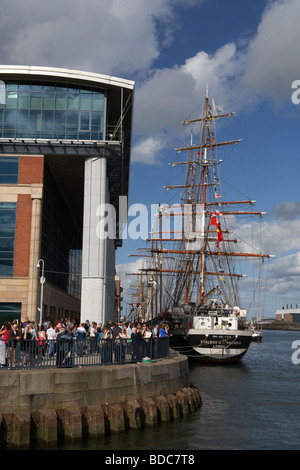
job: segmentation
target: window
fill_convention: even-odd
[[[31,93],[31,99],[30,108],[33,109],[40,110],[42,107],[42,93],[38,92],[40,93],[35,92],[37,93]]]
[[[0,103],[0,137],[67,139],[103,140],[105,133],[105,108],[106,98],[105,93],[96,89],[72,88],[63,87],[55,83],[51,86],[44,84],[6,83],[6,103]]]
[[[8,203],[4,202],[0,204],[0,276],[11,277],[13,276],[14,256],[15,231],[16,217],[16,203]]]
[[[82,111],[80,114],[80,131],[90,131],[90,126],[91,122],[90,121],[90,112],[88,112]]]
[[[0,302],[0,325],[2,326],[4,322],[8,321],[11,322],[16,319],[20,320],[21,318],[21,303],[8,303]]]
[[[18,174],[19,158],[17,157],[0,157],[0,184],[14,184],[18,183]]]

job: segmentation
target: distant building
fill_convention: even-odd
[[[99,219],[97,208],[103,203],[110,203],[115,207],[118,221],[119,205],[119,196],[128,196],[132,113],[134,82],[122,79],[88,72],[44,67],[1,65],[0,70],[0,323],[15,318],[23,320],[28,316],[32,321],[39,321],[41,296],[43,290],[42,308],[43,320],[50,315],[55,321],[65,316],[104,323],[114,316],[115,288],[115,249],[123,243],[118,236],[118,223],[116,239],[101,239],[97,234]],[[43,273],[45,278],[45,284],[40,282]]]
[[[297,305],[296,308],[292,308],[291,304],[290,308],[286,307],[276,311],[276,320],[279,321],[283,321],[289,323],[300,323],[300,307],[299,309]]]

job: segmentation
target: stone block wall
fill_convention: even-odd
[[[190,384],[189,378],[188,361],[184,356],[177,355],[171,358],[149,363],[130,364],[119,366],[91,366],[87,368],[30,370],[12,371],[0,370],[0,446],[27,447],[33,438],[49,444],[55,443],[60,436],[69,439],[80,439],[84,435],[96,436],[110,432],[119,432],[126,429],[150,425],[179,418],[196,410],[201,404],[200,391]]]

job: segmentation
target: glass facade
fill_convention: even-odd
[[[74,222],[68,207],[65,201],[58,185],[46,161],[45,165],[44,188],[43,214],[42,229],[42,251],[41,256],[45,263],[45,273],[46,281],[51,284],[68,293],[80,298],[81,266],[81,260],[82,234]]]
[[[44,83],[37,84],[11,83],[6,82],[5,87],[6,96],[4,104],[0,104],[0,137],[13,138],[33,138],[79,140],[103,140],[105,136],[105,120],[106,98],[105,93],[90,89],[66,87],[56,84],[51,85]]]
[[[14,260],[15,228],[16,224],[16,214],[17,204],[15,203],[1,202],[0,205],[0,276],[11,277],[13,276]]]
[[[68,286],[68,290],[67,288],[68,293],[80,299],[81,297],[81,285],[82,263],[82,249],[75,250],[71,249],[69,252],[69,271]]]

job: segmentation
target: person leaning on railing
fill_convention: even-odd
[[[149,358],[151,355],[151,344],[152,332],[149,325],[147,323],[146,325],[143,332],[143,341],[144,339],[143,348],[143,356],[145,356]]]
[[[34,365],[35,359],[36,354],[38,346],[36,332],[31,322],[29,322],[24,329],[23,337],[21,343],[21,352],[23,356],[23,367],[28,367],[32,365]]]
[[[130,339],[131,337],[128,333],[127,329],[125,328],[127,327],[122,327],[122,329],[120,335],[120,336],[123,340]]]
[[[38,350],[40,362],[45,356],[46,346],[46,339],[47,341],[46,333],[44,325],[41,325],[40,329],[38,333],[38,338],[39,338],[38,342],[39,346],[39,350]]]
[[[0,331],[1,339],[5,341],[8,339],[8,333],[11,328],[11,323],[9,322],[5,322]]]
[[[3,356],[2,360],[2,364],[5,366],[7,362],[8,341],[8,335],[9,331],[11,328],[11,323],[9,322],[4,322],[4,324],[1,329],[0,331],[0,335],[4,346],[2,346],[3,351],[1,356]]]
[[[140,362],[142,359],[142,338],[143,338],[140,326],[136,327],[133,327],[131,336],[132,342],[132,361],[135,362]]]
[[[105,365],[111,363],[112,363],[112,356],[113,350],[112,345],[113,347],[112,336],[112,331],[105,327],[103,327],[103,335],[102,335],[100,340],[101,346],[101,362]]]
[[[73,336],[71,332],[66,328],[62,328],[56,339],[56,367],[72,367],[74,362],[72,342],[73,342]]]
[[[77,328],[77,340],[75,345],[75,349],[78,356],[82,357],[84,353],[85,343],[85,339],[86,341],[87,334],[86,330],[84,326],[84,323],[80,323],[80,324]]]
[[[20,328],[18,327],[18,323],[14,322],[8,332],[8,367],[12,367],[16,366],[21,359],[20,348],[20,343],[22,336],[22,332]]]
[[[50,325],[48,329],[46,330],[46,334],[48,342],[48,356],[51,357],[54,355],[55,351],[55,342],[58,332],[53,328],[53,324],[51,322]]]
[[[98,334],[97,329],[97,323],[93,321],[92,322],[89,328],[89,332],[90,344],[90,353],[95,353],[97,350],[97,338]]]

